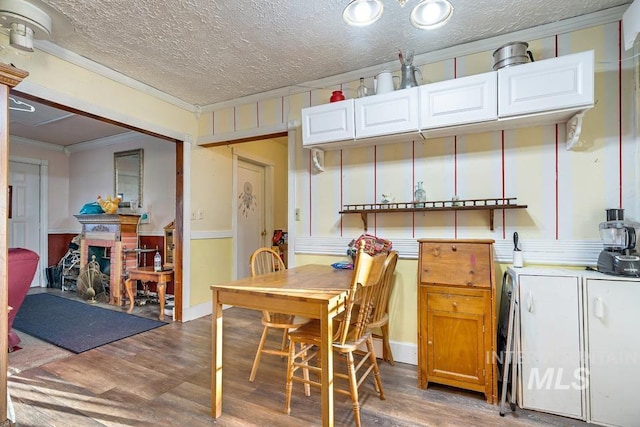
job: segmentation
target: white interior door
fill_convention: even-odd
[[[42,256],[40,245],[40,226],[41,222],[40,213],[40,165],[10,161],[9,166],[9,184],[12,188],[12,208],[11,217],[8,221],[9,237],[8,235],[9,247],[19,247],[32,250],[40,255],[42,264]],[[40,286],[42,269],[38,267],[31,286]]]
[[[265,167],[263,166],[241,160],[238,160],[236,175],[237,191],[236,226],[237,234],[236,243],[237,279],[250,276],[249,262],[250,256],[256,249],[265,245],[265,239],[266,235],[265,226]]]

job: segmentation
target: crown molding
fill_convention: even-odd
[[[116,135],[100,138],[66,146],[69,153],[90,150],[118,144],[131,141],[131,140],[143,135],[133,131],[128,131]]]
[[[372,76],[384,69],[397,67],[397,61],[390,62],[320,79],[255,94],[223,102],[210,104],[203,106],[190,104],[175,97],[79,55],[46,40],[35,40],[34,45],[40,50],[95,73],[179,107],[198,114],[239,105],[280,97],[287,97],[314,89],[322,89],[343,83],[347,81],[355,81],[363,76]],[[622,16],[628,5],[626,4],[593,13],[563,20],[527,29],[459,45],[415,56],[414,64],[418,66],[484,51],[493,50],[502,45],[516,39],[521,40],[532,40],[542,38],[621,20]]]
[[[623,5],[593,13],[563,20],[485,39],[458,45],[436,51],[414,56],[414,65],[419,66],[485,51],[492,51],[501,46],[514,40],[533,40],[552,36],[621,20],[622,16],[628,5]],[[324,78],[231,100],[199,107],[202,113],[280,97],[286,97],[316,89],[324,89],[351,81],[355,81],[364,76],[373,76],[385,69],[397,69],[399,64],[395,60],[390,62]]]
[[[64,146],[48,143],[17,136],[9,135],[9,142],[18,144],[23,145],[27,145],[39,149],[45,150],[62,153],[66,155],[70,155],[70,151]]]
[[[194,105],[186,102],[174,96],[168,94],[123,74],[86,58],[46,40],[34,40],[34,46],[38,49],[65,61],[124,85],[141,92],[154,97],[183,109],[196,113],[197,109]]]

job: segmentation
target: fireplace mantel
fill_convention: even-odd
[[[124,249],[135,249],[138,245],[138,232],[139,214],[86,214],[84,215],[74,215],[82,225],[80,252],[81,256],[80,263],[81,269],[88,261],[88,247],[93,246],[109,248],[110,256],[110,304],[122,305],[124,292],[122,277],[124,272],[128,269],[137,267],[137,259],[135,255],[129,257]]]

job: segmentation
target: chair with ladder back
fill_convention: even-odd
[[[358,389],[370,373],[374,373],[374,387],[381,400],[385,400],[372,340],[368,327],[383,274],[383,270],[387,254],[383,253],[372,255],[364,253],[364,242],[357,252],[351,284],[345,303],[345,310],[339,321],[333,337],[332,349],[336,354],[334,365],[346,361],[346,372],[334,369],[335,384],[334,391],[351,397],[355,424],[360,427],[360,407]],[[319,380],[310,380],[307,371],[315,372],[320,379],[321,367],[309,364],[314,359],[318,360],[321,343],[320,321],[315,319],[289,333],[289,352],[285,404],[285,413],[290,413],[291,396],[294,381],[303,383],[306,387],[310,385],[321,387]],[[349,386],[340,388],[337,383],[338,379],[347,380]],[[295,374],[299,369],[303,370],[303,376]],[[359,375],[361,368],[366,369]],[[300,349],[295,348],[299,343]]]
[[[263,326],[263,330],[250,375],[250,382],[254,382],[262,354],[278,355],[282,357],[288,356],[287,341],[289,331],[309,322],[309,319],[289,314],[263,311],[261,321]],[[259,248],[250,256],[250,269],[252,277],[286,269],[285,265],[277,252],[269,248]],[[280,349],[267,347],[266,344],[268,333],[270,329],[282,330],[282,340]]]

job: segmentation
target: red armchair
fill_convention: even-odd
[[[8,253],[8,303],[11,309],[8,314],[8,343],[10,351],[22,341],[12,329],[13,322],[25,298],[34,277],[39,260],[39,255],[30,250],[22,248],[9,248]]]

